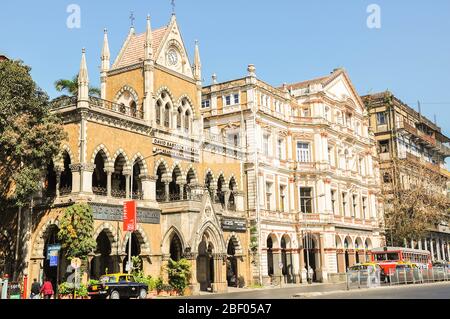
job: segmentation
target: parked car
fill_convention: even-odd
[[[416,264],[408,262],[399,262],[396,266],[395,270],[394,279],[391,279],[395,282],[402,283],[404,283],[423,282],[423,278],[421,272],[419,268]]]
[[[371,284],[377,283],[378,279],[378,273],[380,282],[386,282],[386,276],[383,270],[378,263],[364,263],[360,264],[357,264],[349,268],[348,272],[351,274],[350,279],[351,282],[358,282],[358,277],[361,283],[367,283],[368,278],[370,274],[371,280]],[[358,276],[359,271],[359,277]]]
[[[448,262],[444,261],[437,261],[433,263],[433,268],[434,278],[436,280],[445,280],[448,278],[450,278],[450,266]]]
[[[89,296],[93,299],[125,299],[134,298],[145,299],[147,296],[148,286],[145,284],[137,283],[132,275],[124,274],[118,273],[120,274],[110,274],[102,276],[99,281],[99,284],[93,284],[88,287],[88,292]]]

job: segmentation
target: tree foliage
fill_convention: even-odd
[[[78,74],[71,79],[60,79],[58,80],[54,83],[56,91],[61,92],[65,91],[70,94],[69,95],[73,96],[77,96],[78,92]],[[100,91],[97,87],[90,87],[89,90],[89,94],[92,95],[96,96],[100,96],[101,92]]]
[[[93,251],[96,247],[96,242],[93,238],[94,230],[94,221],[92,208],[87,204],[77,204],[67,208],[60,222],[59,229],[58,238],[65,253],[66,258],[70,260],[73,258],[79,258],[83,260],[86,260],[89,253]]]
[[[444,194],[445,180],[438,174],[427,169],[426,166],[418,164],[413,165],[397,159],[393,160],[392,173],[384,173],[384,179],[383,192],[386,200],[385,211],[385,220],[387,232],[387,239],[392,241],[397,245],[403,245],[404,240],[417,240],[423,238],[430,230],[435,229],[437,225],[449,222],[449,216],[450,202],[447,196]],[[401,181],[397,176],[401,174],[408,177]]]
[[[47,94],[38,87],[30,75],[31,69],[20,61],[5,60],[0,62],[0,189],[0,202],[2,206],[9,204],[22,206],[29,201],[30,196],[39,189],[42,172],[47,165],[60,151],[61,142],[66,138],[62,125],[57,116],[51,113],[51,108]]]

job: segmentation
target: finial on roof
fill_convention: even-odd
[[[172,11],[172,15],[175,15],[176,12],[175,11],[176,7],[175,0],[171,0]]]
[[[247,69],[248,73],[249,76],[254,77],[256,76],[256,69],[254,65],[255,64],[249,64]]]
[[[194,76],[196,80],[201,80],[201,62],[199,50],[199,45],[198,40],[195,40],[195,46],[194,63],[194,67],[193,65],[194,71]]]
[[[217,84],[217,77],[216,73],[213,73],[212,78],[212,82],[213,84]]]
[[[151,59],[153,55],[153,40],[152,36],[151,21],[149,13],[147,16],[146,41],[145,39],[145,59]]]
[[[87,66],[86,57],[86,50],[84,47],[82,50],[82,55],[78,77],[78,96],[79,100],[88,99],[89,89],[89,79]]]
[[[102,67],[101,70],[104,71],[109,71],[110,67],[110,51],[109,47],[107,30],[105,27],[104,32],[104,39],[101,58],[102,63]]]

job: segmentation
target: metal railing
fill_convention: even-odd
[[[445,281],[450,281],[450,268],[442,267],[435,267],[431,269],[409,268],[397,269],[390,272],[386,275],[379,271],[374,271],[369,269],[356,271],[350,270],[346,273],[346,280],[347,290],[359,288],[370,288],[384,286],[391,286],[405,284],[416,284],[431,283]]]

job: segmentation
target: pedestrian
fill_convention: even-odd
[[[44,299],[51,299],[54,294],[53,286],[51,282],[46,278],[43,285],[40,290],[41,294],[42,292],[44,296]]]
[[[34,279],[33,283],[32,283],[30,299],[40,299],[41,286],[40,285],[37,281],[37,279]]]

